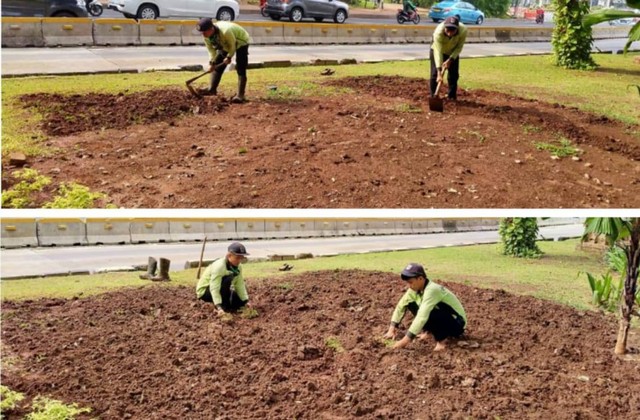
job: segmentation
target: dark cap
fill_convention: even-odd
[[[425,271],[422,265],[415,263],[409,263],[404,269],[401,274],[401,278],[404,280],[408,280],[409,278],[422,277],[427,278]]]
[[[444,26],[445,28],[458,29],[459,27],[459,20],[458,18],[454,16],[449,16],[451,17],[446,18],[444,22]]]
[[[200,32],[204,32],[212,28],[213,28],[213,23],[211,18],[201,18],[196,26],[196,30]]]
[[[244,256],[251,255],[247,253],[245,246],[238,242],[235,242],[230,244],[227,251],[235,255]]]

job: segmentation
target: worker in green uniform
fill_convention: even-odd
[[[243,244],[235,242],[229,245],[225,258],[220,258],[216,260],[207,267],[198,282],[196,288],[196,294],[197,298],[214,304],[218,315],[222,315],[226,312],[235,312],[241,308],[248,304],[249,298],[244,278],[242,272],[241,264],[245,259],[248,254]]]
[[[464,308],[456,296],[446,288],[429,280],[422,265],[415,263],[409,263],[401,273],[401,278],[408,283],[409,288],[399,301],[392,315],[390,326],[384,338],[395,339],[400,324],[407,310],[415,316],[405,336],[394,344],[393,349],[403,348],[416,338],[425,339],[428,332],[433,335],[437,344],[434,351],[441,351],[446,349],[446,338],[451,337],[458,337],[463,334],[467,323],[467,318]]]
[[[431,97],[434,97],[438,85],[443,79],[444,70],[448,70],[448,75],[447,79],[449,87],[448,92],[448,99],[457,100],[457,89],[459,77],[460,55],[466,41],[467,35],[467,29],[464,24],[460,23],[458,17],[452,16],[447,18],[441,23],[436,28],[433,35],[433,42],[430,51],[430,64],[431,68],[430,87]]]
[[[230,100],[235,103],[240,103],[245,102],[245,93],[247,82],[247,72],[250,37],[247,31],[239,25],[232,22],[218,21],[214,24],[211,18],[201,18],[196,28],[203,36],[205,44],[209,54],[209,61],[210,69],[212,73],[210,85],[208,92],[202,92],[211,95],[217,95],[217,89],[227,65],[231,64],[233,56],[236,55],[236,69],[238,76],[238,93]]]

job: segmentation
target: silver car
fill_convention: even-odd
[[[265,9],[266,14],[274,20],[279,20],[283,17],[287,17],[293,22],[299,22],[305,18],[312,18],[317,22],[321,22],[325,19],[331,19],[336,23],[344,23],[348,16],[349,7],[346,3],[336,0],[268,0]]]

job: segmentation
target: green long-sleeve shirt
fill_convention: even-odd
[[[223,303],[220,291],[223,277],[237,273],[231,282],[231,286],[241,300],[245,301],[248,300],[248,293],[246,287],[245,281],[243,277],[241,264],[236,268],[227,263],[227,258],[220,258],[209,265],[205,270],[198,282],[196,288],[196,292],[197,298],[201,298],[205,293],[208,286],[215,306],[219,306]]]
[[[433,35],[433,40],[432,47],[434,54],[435,64],[437,68],[441,68],[444,60],[443,55],[447,55],[453,59],[456,59],[460,55],[467,37],[467,28],[463,23],[459,23],[457,34],[450,38],[444,33],[444,22],[441,22],[436,28]]]
[[[432,310],[441,302],[450,306],[465,322],[466,327],[467,319],[466,313],[461,303],[455,295],[445,287],[429,281],[422,293],[415,292],[413,289],[409,288],[399,301],[392,315],[391,323],[396,326],[401,322],[406,312],[408,306],[411,302],[415,302],[419,307],[417,314],[412,322],[407,334],[411,339],[421,333],[427,321]]]
[[[219,33],[213,35],[209,38],[205,38],[205,44],[209,53],[211,63],[215,60],[217,54],[217,50],[220,49],[226,52],[228,57],[232,58],[237,49],[250,44],[250,37],[247,31],[239,25],[231,22],[219,21],[214,24],[219,28]]]

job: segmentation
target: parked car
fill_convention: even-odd
[[[217,20],[234,21],[239,15],[239,3],[235,0],[110,0],[108,4],[108,8],[122,13],[126,18],[149,19],[154,19],[170,17],[211,17]]]
[[[437,3],[430,8],[429,16],[435,23],[439,22],[451,16],[457,16],[462,23],[474,23],[480,25],[484,22],[485,17],[483,12],[476,8],[473,4],[465,2],[447,1],[443,2]]]
[[[87,11],[85,5],[85,0],[2,0],[1,5],[1,12],[2,16],[11,17],[87,17]]]
[[[325,19],[331,19],[336,23],[344,23],[348,17],[349,7],[346,3],[338,0],[268,0],[265,9],[266,14],[274,20],[279,20],[283,17],[287,17],[293,22],[299,22],[305,18],[312,18],[317,22],[321,22]]]

